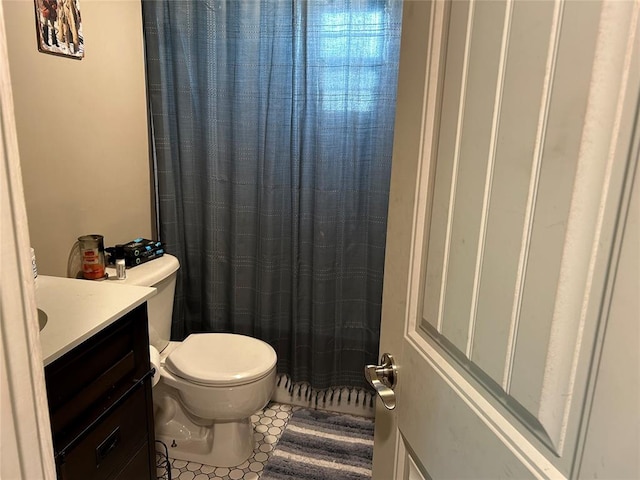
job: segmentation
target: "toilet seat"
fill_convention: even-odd
[[[190,335],[169,354],[165,361],[165,368],[173,374],[191,382],[208,386],[235,386],[254,382],[270,374],[275,367],[277,359],[276,353],[270,345],[258,339],[242,335],[223,333],[200,333]]]

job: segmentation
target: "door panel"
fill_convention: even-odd
[[[505,6],[502,2],[483,2],[474,7],[464,2],[454,2],[451,7],[453,15],[457,15],[456,10],[467,10],[466,32],[451,31],[449,36],[462,34],[465,39],[461,70],[462,80],[461,90],[453,93],[461,98],[452,105],[443,102],[442,110],[453,110],[455,105],[459,105],[454,131],[444,135],[447,141],[452,141],[453,159],[452,178],[441,179],[449,193],[447,197],[436,197],[444,203],[443,208],[449,212],[444,231],[431,230],[432,235],[445,236],[444,264],[442,286],[433,285],[441,294],[438,323],[444,336],[462,352],[468,352],[470,347],[469,317],[474,287],[475,256],[477,252],[476,239],[480,233],[483,205],[482,200],[489,164],[478,159],[490,158],[493,100],[499,71],[501,35]],[[458,69],[447,60],[444,82],[445,91],[449,86],[451,75],[459,76]],[[434,188],[437,194],[440,186],[437,180]],[[446,140],[441,137],[440,146]],[[438,165],[442,156],[438,153]],[[448,152],[445,158],[450,159]]]
[[[628,146],[617,143],[633,130],[633,113],[623,105],[636,101],[640,82],[632,73],[638,68],[638,2],[566,2],[560,0],[543,2],[485,1],[430,2],[430,18],[425,27],[431,48],[423,49],[427,63],[423,83],[407,80],[410,69],[401,59],[400,92],[407,85],[423,103],[422,132],[413,138],[420,146],[417,158],[411,148],[394,148],[394,171],[416,171],[416,194],[412,201],[397,192],[406,188],[392,172],[390,215],[413,213],[412,236],[389,229],[388,266],[395,251],[411,250],[404,270],[397,265],[386,273],[383,313],[405,304],[404,338],[398,359],[398,442],[409,454],[395,456],[398,462],[410,457],[425,478],[570,477],[579,463],[588,420],[588,407],[596,376],[593,360],[602,346],[600,320],[602,295],[606,287],[620,195],[628,164]],[[416,34],[404,31],[403,49],[410,48]],[[399,103],[397,125],[404,125],[403,116],[406,107]],[[398,285],[404,285],[402,275],[409,280],[403,299]],[[387,335],[382,334],[381,348],[388,350]]]
[[[477,478],[495,479],[502,478],[534,478],[529,468],[535,468],[539,475],[555,478],[562,477],[552,464],[539,454],[535,456],[537,463],[527,459],[529,469],[523,461],[523,457],[516,446],[504,447],[504,437],[508,435],[523,443],[525,439],[507,422],[501,420],[497,409],[475,391],[474,386],[457,371],[448,364],[442,353],[418,342],[411,348],[404,350],[403,370],[420,370],[423,374],[406,383],[406,375],[401,390],[401,398],[421,399],[421,408],[417,411],[399,404],[398,419],[401,433],[413,452],[414,459],[419,459],[427,475],[431,478]],[[429,368],[424,369],[425,353],[430,359]]]
[[[425,296],[434,291],[424,304],[423,323],[437,327],[426,330],[494,395],[500,398],[519,417],[523,427],[533,432],[559,455],[563,438],[562,424],[572,392],[561,388],[545,394],[549,388],[569,384],[573,359],[581,338],[575,335],[559,345],[550,342],[554,321],[571,305],[556,305],[575,176],[577,172],[584,117],[586,109],[600,9],[596,3],[582,5],[545,2],[540,4],[503,2],[453,2],[450,14],[444,80],[442,111],[452,118],[441,124],[436,159],[433,210],[439,212],[437,222],[430,225],[426,261]],[[580,305],[583,297],[575,294],[566,300]],[[538,59],[538,63],[521,62],[523,54]],[[503,119],[502,112],[511,109],[512,118]],[[525,111],[519,107],[523,102],[529,106]],[[435,268],[441,275],[430,273]]]
[[[504,390],[506,364],[513,355],[514,306],[517,288],[517,279],[521,278],[520,257],[532,175],[533,160],[539,136],[538,129],[540,106],[545,84],[545,72],[554,16],[554,6],[550,1],[539,4],[523,2],[515,9],[511,9],[508,27],[509,40],[504,63],[502,84],[498,86],[502,93],[497,123],[490,189],[487,195],[483,238],[482,263],[477,294],[476,319],[471,360]],[[521,85],[528,85],[525,92]]]

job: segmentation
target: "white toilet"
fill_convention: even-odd
[[[227,467],[239,465],[248,459],[254,447],[253,430],[250,418],[252,414],[266,406],[274,392],[277,356],[272,347],[263,341],[247,336],[223,333],[210,333],[192,334],[182,342],[169,342],[177,271],[180,265],[176,257],[166,254],[160,258],[127,270],[127,280],[114,280],[131,285],[154,286],[159,292],[148,301],[150,344],[160,352],[161,363],[160,380],[153,389],[156,438],[167,445],[170,457],[216,466]],[[108,269],[110,280],[115,278],[115,269]]]

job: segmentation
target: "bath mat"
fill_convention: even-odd
[[[260,480],[333,480],[370,479],[373,448],[373,436],[374,424],[372,419],[347,415],[336,414],[317,410],[301,409],[294,412],[275,450],[269,459]]]

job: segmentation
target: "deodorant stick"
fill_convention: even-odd
[[[125,255],[124,246],[121,244],[115,246],[115,263],[117,279],[122,280],[126,279],[126,272]]]

